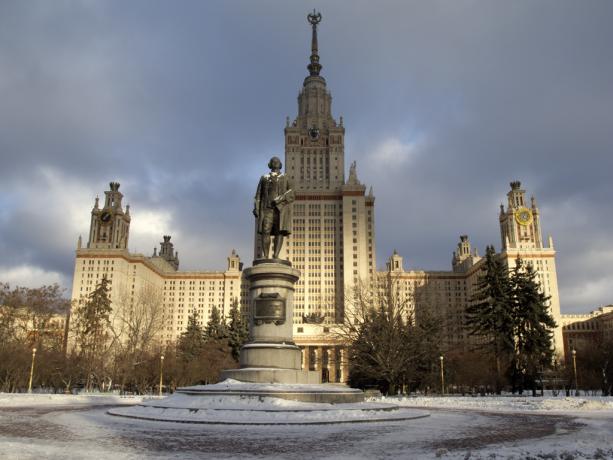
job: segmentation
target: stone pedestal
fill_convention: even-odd
[[[222,371],[222,379],[229,378],[245,382],[264,383],[320,383],[320,373],[302,369],[301,349],[293,343],[293,309],[294,287],[299,278],[300,272],[292,267],[288,261],[276,259],[260,259],[253,262],[254,266],[243,271],[250,284],[249,305],[250,341],[242,347],[240,355],[240,369]]]

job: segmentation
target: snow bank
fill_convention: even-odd
[[[104,405],[131,405],[143,402],[144,396],[123,396],[108,394],[71,395],[57,394],[48,394],[6,393],[0,393],[0,408],[15,407],[54,406],[81,406]]]
[[[429,413],[424,411],[406,408],[397,408],[390,410],[380,407],[374,407],[362,402],[363,407],[357,404],[341,404],[331,407],[318,408],[311,405],[308,410],[291,408],[282,411],[277,405],[272,410],[267,401],[263,401],[260,407],[243,407],[239,404],[228,402],[224,408],[216,407],[208,408],[205,404],[201,404],[202,408],[158,407],[140,405],[128,407],[114,408],[108,410],[108,414],[138,419],[158,421],[207,424],[246,425],[289,425],[334,424],[368,422],[403,421],[428,417]],[[197,397],[202,400],[208,398]]]
[[[355,390],[342,384],[292,384],[270,383],[258,383],[244,382],[232,379],[227,379],[215,384],[199,385],[179,388],[183,390],[197,390],[201,389],[211,391],[226,391],[249,392],[282,392],[286,393],[293,392],[304,392],[309,393],[313,392],[340,393],[344,393]]]
[[[508,412],[549,412],[554,413],[600,411],[613,411],[613,398],[601,397],[520,397],[491,396],[481,397],[419,397],[391,398],[382,397],[380,400],[397,404],[404,407],[428,407],[446,409],[478,410]]]

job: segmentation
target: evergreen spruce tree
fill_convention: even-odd
[[[85,303],[76,309],[75,314],[76,337],[79,348],[80,355],[85,364],[86,380],[86,388],[91,391],[93,387],[93,374],[102,370],[104,358],[103,354],[105,345],[108,338],[108,328],[110,325],[110,314],[112,310],[111,301],[109,295],[109,282],[107,278],[103,277],[94,290],[89,294]]]
[[[177,345],[177,352],[181,360],[185,363],[196,359],[200,357],[205,345],[205,337],[202,329],[197,320],[197,314],[195,311],[188,317],[188,324],[186,329],[179,338]]]
[[[205,329],[205,339],[222,339],[227,337],[227,326],[224,321],[218,309],[213,305],[211,312],[207,325]]]
[[[470,329],[470,334],[480,337],[491,352],[495,362],[496,378],[496,392],[500,393],[502,389],[502,378],[506,361],[512,355],[514,348],[514,333],[512,308],[511,289],[508,272],[506,266],[496,254],[493,246],[487,246],[485,260],[477,283],[475,292],[466,311],[466,322]]]
[[[532,389],[533,394],[536,394],[536,382],[541,374],[543,369],[551,365],[553,356],[553,346],[552,342],[553,330],[556,324],[548,308],[549,297],[544,295],[537,280],[537,275],[531,264],[526,264],[518,257],[511,275],[511,284],[512,290],[515,344],[513,382],[514,389],[518,385],[521,393],[526,386]]]
[[[238,363],[241,346],[248,340],[249,331],[248,330],[248,324],[243,317],[240,311],[238,301],[235,300],[232,304],[228,317],[228,329],[227,333],[228,337],[228,341],[232,351],[232,356]]]

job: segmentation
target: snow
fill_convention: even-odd
[[[396,404],[378,402],[342,404],[314,403],[288,400],[279,398],[269,397],[236,396],[216,395],[196,396],[176,393],[170,397],[159,400],[146,401],[142,405],[154,407],[223,410],[250,410],[275,411],[293,411],[297,412],[331,410],[337,410],[341,408],[345,410],[362,410],[366,408],[373,410],[378,409],[383,410],[397,408]]]
[[[613,415],[613,398],[609,397],[516,397],[509,396],[502,397],[422,397],[415,397],[402,398],[392,397],[379,399],[405,407],[477,410],[504,412],[517,412],[571,414],[590,412],[600,412],[606,415]]]
[[[130,398],[102,395],[9,395],[0,393],[0,458],[11,460],[49,459],[84,460],[103,458],[122,460],[147,458],[188,460],[201,458],[244,459],[316,459],[323,458],[356,460],[379,458],[412,459],[566,459],[613,459],[613,398],[444,397],[383,398],[375,402],[397,404],[412,410],[427,410],[432,416],[415,420],[358,424],[253,426],[183,424],[140,420],[109,416],[107,403],[123,405],[131,403],[148,404],[155,401],[140,397]],[[266,402],[272,409],[297,403],[271,400]]]
[[[145,397],[141,396],[123,396],[111,394],[81,394],[77,395],[65,394],[42,394],[34,393],[30,394],[18,393],[0,393],[0,409],[4,408],[13,407],[58,406],[88,406],[111,405],[132,405],[142,402]]]
[[[244,382],[232,379],[227,379],[223,381],[215,384],[190,386],[181,388],[180,390],[188,390],[193,391],[204,390],[209,391],[254,392],[262,393],[279,392],[288,393],[295,392],[316,393],[314,392],[337,393],[355,392],[356,390],[341,384],[290,384],[268,383],[256,383]]]
[[[203,409],[163,408],[147,406],[140,406],[136,407],[109,409],[109,414],[138,419],[187,423],[237,425],[247,426],[254,425],[300,425],[323,424],[341,424],[346,423],[404,421],[423,418],[429,416],[428,412],[409,409],[401,409],[391,412],[383,410],[347,409],[343,407],[329,408],[322,410],[313,409],[300,411],[288,410],[261,410],[260,408],[251,410],[231,408],[221,409]]]
[[[273,389],[282,393],[295,392],[299,387],[315,391],[306,385],[293,385],[293,391],[287,390],[288,385],[270,384],[244,384],[234,381],[227,381],[216,387],[219,393],[203,392],[176,393],[164,399],[155,401],[147,401],[132,407],[109,409],[108,414],[140,419],[189,423],[265,425],[312,424],[362,422],[375,422],[397,420],[407,420],[428,417],[428,413],[422,410],[402,408],[394,404],[377,402],[343,403],[321,403],[294,401],[262,395],[262,388]],[[259,392],[255,395],[247,392],[240,393],[238,389],[243,388]],[[312,385],[318,388],[325,385]],[[204,386],[207,391],[210,386]]]

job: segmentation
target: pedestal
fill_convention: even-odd
[[[283,383],[287,384],[302,383],[320,383],[320,373],[302,369],[301,349],[293,343],[293,311],[294,285],[298,281],[300,272],[292,267],[288,261],[276,259],[260,259],[253,262],[253,267],[247,269],[243,272],[250,284],[249,303],[250,341],[242,347],[240,354],[240,369],[222,371],[222,379],[229,378],[245,382],[262,383]]]

